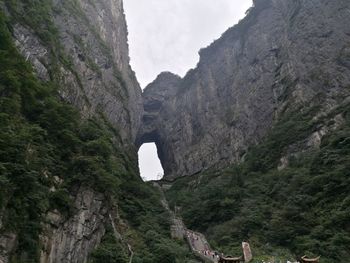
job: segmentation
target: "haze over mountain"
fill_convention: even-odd
[[[170,71],[182,76],[191,68],[194,68],[199,59],[198,52],[201,48],[210,44],[213,40],[218,38],[225,30],[233,25],[243,18],[247,9],[252,6],[252,2],[247,0],[220,0],[215,2],[214,6],[210,0],[173,0],[163,1],[153,0],[149,1],[129,0],[124,3],[128,28],[128,33],[131,59],[130,63],[135,72],[141,87],[144,88],[162,71]],[[157,155],[154,144],[144,144],[141,148],[139,154],[139,161],[141,176],[148,180],[158,179],[158,175],[164,173]]]
[[[137,262],[149,263],[215,261],[214,250],[227,255],[242,255],[241,241],[249,242],[253,253],[252,262],[295,261],[305,255],[313,262],[334,263],[347,263],[350,255],[350,198],[350,107],[350,39],[349,16],[350,4],[349,0],[254,0],[245,18],[209,46],[200,50],[198,65],[183,76],[163,71],[143,92],[130,65],[127,29],[122,0],[58,0],[18,1],[5,0],[0,3],[0,262],[80,263]],[[160,182],[144,183],[140,177],[137,154],[141,144],[156,143],[165,176]]]
[[[220,37],[222,33],[235,24],[244,17],[246,10],[252,6],[252,0],[217,0],[214,5],[213,2],[208,0],[169,0],[165,1],[153,0],[144,1],[132,0],[127,0],[124,4],[129,34],[128,33],[130,50],[131,65],[135,72],[141,87],[144,88],[155,79],[158,74],[163,71],[170,71],[183,77],[189,69],[195,67],[198,61],[198,51]]]

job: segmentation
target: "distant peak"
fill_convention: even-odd
[[[157,77],[155,80],[156,81],[169,80],[173,79],[180,80],[181,78],[180,76],[171,72],[167,71],[163,72],[161,72]]]
[[[154,81],[145,87],[144,92],[149,91],[155,91],[172,89],[175,86],[180,82],[182,78],[180,76],[170,72],[161,72]]]

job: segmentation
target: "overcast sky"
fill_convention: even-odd
[[[134,71],[142,88],[154,80],[159,73],[163,71],[170,71],[183,77],[188,70],[195,67],[199,58],[198,53],[199,49],[207,46],[211,43],[230,27],[237,23],[240,19],[244,17],[245,12],[252,4],[252,0],[124,0],[124,6],[128,25],[131,65]],[[139,156],[141,176],[150,179],[156,179],[156,175],[163,171],[156,157],[155,146],[144,144],[140,150]]]

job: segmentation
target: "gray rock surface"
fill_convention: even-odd
[[[63,263],[67,262],[74,263],[82,263],[87,262],[88,256],[98,245],[105,232],[105,224],[109,217],[104,196],[89,189],[81,188],[74,197],[75,203],[75,210],[74,215],[67,220],[56,211],[49,212],[47,216],[48,223],[45,227],[44,235],[41,237],[44,248],[41,253],[40,263],[53,263],[58,262]]]
[[[9,261],[9,257],[11,252],[14,248],[16,245],[17,238],[16,234],[12,233],[2,233],[0,236],[0,263],[8,263]]]
[[[133,142],[140,123],[142,109],[141,90],[135,76],[129,64],[129,55],[127,37],[127,28],[123,9],[122,0],[111,1],[107,0],[90,1],[86,0],[72,1],[54,0],[53,5],[53,21],[58,31],[59,43],[63,49],[63,53],[71,65],[67,66],[62,61],[58,61],[58,71],[50,72],[54,63],[52,56],[52,46],[47,46],[36,36],[32,30],[25,25],[14,24],[14,37],[17,46],[25,58],[32,63],[39,77],[46,81],[54,77],[59,78],[60,88],[59,92],[64,99],[79,108],[84,116],[89,117],[103,115],[120,133],[123,140],[128,143]]]
[[[225,32],[222,37],[200,52],[200,60],[196,68],[190,71],[183,79],[170,73],[163,73],[147,87],[141,98],[141,91],[129,63],[126,24],[121,0],[80,0],[74,1],[54,0],[53,21],[58,30],[60,44],[69,61],[68,66],[60,60],[53,71],[52,47],[45,45],[27,24],[13,24],[13,36],[17,46],[25,58],[31,62],[39,78],[46,81],[58,78],[60,96],[76,106],[85,117],[104,116],[120,134],[123,142],[128,145],[135,143],[137,147],[146,142],[156,142],[159,154],[167,179],[194,174],[212,167],[219,167],[241,161],[249,146],[259,142],[284,112],[296,110],[301,106],[321,105],[315,118],[331,110],[349,97],[350,89],[350,4],[349,0],[255,0],[255,6],[239,24]],[[75,211],[71,217],[66,219],[55,210],[47,214],[48,222],[41,238],[44,245],[41,256],[41,263],[66,262],[87,262],[88,254],[99,244],[104,232],[109,213],[104,196],[89,189],[81,188],[74,195]],[[290,154],[295,154],[303,147],[317,147],[321,139],[333,127],[320,127],[311,133],[308,139],[291,147]],[[7,262],[7,256],[15,246],[16,237],[13,233],[0,234],[0,261]],[[280,170],[288,165],[288,156],[281,158]],[[341,125],[342,116],[336,116],[335,125]]]
[[[122,0],[52,0],[52,19],[59,36],[57,40],[60,51],[53,44],[48,44],[39,37],[34,28],[19,19],[12,20],[13,38],[18,49],[27,61],[30,61],[38,77],[43,81],[52,81],[58,84],[60,97],[79,109],[84,118],[92,117],[103,118],[114,127],[120,138],[115,139],[116,143],[122,142],[124,147],[133,146],[140,123],[143,111],[140,87],[129,64],[129,55],[127,37],[127,28],[123,8]],[[45,263],[78,263],[87,262],[88,256],[99,243],[105,232],[105,224],[108,219],[108,209],[104,196],[89,189],[80,189],[73,197],[75,208],[73,215],[69,218],[64,217],[56,211],[52,211],[47,214],[48,223],[41,237],[43,247],[40,262]],[[7,263],[9,254],[16,248],[16,236],[11,233],[4,233],[0,223],[0,262]],[[1,2],[0,7],[9,16],[13,15]],[[64,56],[57,59],[59,53]]]
[[[169,179],[194,174],[212,167],[219,167],[240,161],[249,147],[259,142],[284,112],[297,110],[301,106],[321,105],[320,113],[329,111],[349,96],[350,84],[350,2],[346,0],[329,1],[325,0],[255,0],[255,7],[250,10],[246,18],[223,34],[222,37],[200,52],[200,60],[196,68],[192,70],[182,79],[168,73],[162,74],[146,88],[143,97],[145,112],[136,145],[151,141],[156,142],[159,156],[165,171],[165,178]]]

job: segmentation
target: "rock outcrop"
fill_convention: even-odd
[[[0,8],[9,18],[14,42],[18,49],[25,59],[31,63],[38,78],[44,82],[51,82],[56,87],[61,98],[78,109],[84,118],[94,117],[100,119],[109,127],[113,128],[115,134],[114,143],[123,150],[133,145],[140,125],[143,110],[142,105],[141,90],[135,76],[129,64],[129,55],[127,37],[127,29],[122,0],[99,0],[95,1],[83,0],[55,0],[53,1],[39,1],[33,10],[26,10],[28,3],[24,1],[18,1],[14,4],[10,1],[1,2]],[[87,262],[89,254],[98,246],[105,231],[105,225],[108,219],[108,210],[107,197],[91,189],[92,188],[81,188],[72,195],[74,206],[73,214],[68,217],[62,215],[56,210],[49,210],[47,217],[48,224],[43,224],[44,230],[40,238],[43,245],[40,262],[44,263],[55,262]],[[0,211],[0,263],[6,263],[17,248],[17,238],[15,233],[8,233],[3,228],[1,218],[5,211]],[[33,23],[20,16],[24,13],[34,12],[38,16],[46,17],[47,25]],[[38,21],[39,19],[30,17],[29,20]],[[38,10],[43,10],[41,14]]]
[[[42,81],[54,83],[61,98],[78,108],[84,117],[102,118],[120,138],[113,138],[123,151],[134,144],[138,147],[144,142],[156,142],[166,179],[195,174],[212,167],[218,168],[241,161],[250,146],[259,143],[283,113],[296,111],[300,108],[318,106],[314,118],[319,118],[325,113],[349,99],[350,91],[350,2],[346,0],[254,0],[255,5],[240,23],[223,34],[221,38],[201,51],[199,64],[183,78],[167,72],[160,74],[156,80],[148,86],[141,97],[141,91],[134,74],[129,65],[126,22],[123,11],[122,0],[52,0],[49,9],[53,32],[47,32],[50,37],[44,38],[28,23],[23,22],[9,6],[1,2],[0,7],[9,16],[13,37],[20,52],[32,65],[37,75]],[[76,185],[76,192],[71,194],[75,208],[73,214],[66,218],[56,210],[48,208],[47,222],[36,222],[43,225],[41,263],[66,262],[83,263],[100,242],[110,215],[108,197],[89,188]],[[325,134],[342,123],[342,114],[336,116],[329,127],[319,127],[311,132],[309,139],[291,146],[291,155],[301,147],[317,147]],[[6,262],[16,248],[17,236],[2,229],[2,209],[0,215],[0,263]],[[123,156],[115,160],[126,163],[131,174],[136,161],[128,164]],[[288,156],[281,159],[280,170],[288,165]],[[29,1],[16,1],[19,7]]]
[[[75,200],[74,208],[75,210],[74,215],[67,220],[57,211],[48,212],[48,225],[46,226],[45,235],[41,237],[44,247],[41,253],[40,263],[64,262],[81,263],[87,262],[88,257],[91,252],[100,242],[105,232],[105,224],[108,219],[108,208],[105,202],[105,198],[102,194],[94,192],[90,189],[80,188],[72,200]]]
[[[200,60],[196,68],[192,70],[182,79],[168,73],[162,74],[144,90],[143,97],[145,114],[136,144],[152,141],[156,142],[160,159],[165,171],[165,178],[169,179],[197,173],[211,167],[219,167],[240,161],[244,156],[249,146],[259,142],[283,113],[297,111],[300,106],[321,106],[315,114],[329,111],[350,95],[349,53],[350,31],[348,25],[350,21],[349,15],[350,3],[345,0],[328,1],[276,0],[255,0],[254,6],[240,23],[224,33],[222,37],[200,52]]]
[[[39,77],[45,81],[56,79],[60,84],[59,92],[62,98],[79,108],[84,115],[89,117],[101,114],[119,131],[123,140],[130,142],[134,141],[139,126],[142,109],[141,90],[133,72],[130,67],[127,37],[127,28],[123,8],[122,0],[111,1],[107,0],[91,1],[84,0],[74,1],[65,1],[57,0],[52,2],[52,20],[57,32],[60,51],[64,57],[58,60],[53,54],[59,52],[56,48],[42,41],[28,25],[20,23],[13,24],[13,32],[16,45],[26,59],[31,61]]]
[[[17,238],[16,234],[12,233],[2,233],[0,237],[0,263],[6,263],[10,262],[8,261],[11,251],[15,248],[16,244]]]

